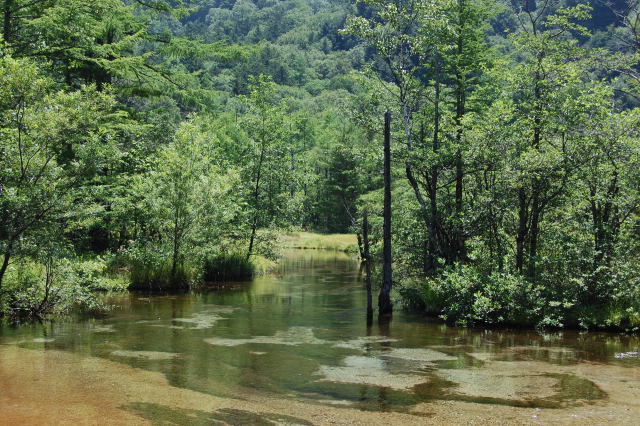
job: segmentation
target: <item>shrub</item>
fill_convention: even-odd
[[[495,272],[490,274],[484,274],[470,266],[458,266],[447,270],[442,275],[420,283],[416,283],[408,288],[403,289],[405,298],[410,295],[414,304],[419,305],[428,312],[437,313],[445,320],[461,325],[469,325],[478,323],[491,324],[504,324],[535,325],[540,318],[542,313],[539,305],[538,290],[520,276],[504,273]]]
[[[183,290],[188,289],[193,280],[194,274],[189,268],[182,264],[176,265],[175,274],[172,270],[171,262],[166,260],[152,263],[136,262],[131,263],[130,280],[130,289],[155,291],[166,290]]]
[[[0,308],[0,312],[4,312],[13,317],[40,317],[50,314],[55,314],[67,312],[73,308],[78,308],[84,310],[102,310],[107,309],[96,294],[95,290],[126,290],[126,281],[119,278],[112,278],[105,275],[107,266],[101,258],[86,260],[63,258],[40,261],[25,257],[17,259],[10,267],[5,278],[7,284],[2,297],[3,304]]]
[[[177,263],[174,273],[170,256],[149,246],[142,246],[134,245],[125,251],[120,262],[124,263],[129,271],[130,283],[130,288],[136,290],[160,291],[161,290],[183,290],[188,289],[196,276],[194,269],[181,262]]]

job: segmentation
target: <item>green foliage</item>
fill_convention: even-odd
[[[115,99],[109,94],[96,92],[94,87],[85,87],[69,93],[56,90],[52,80],[41,74],[33,63],[5,56],[0,61],[0,70],[3,76],[0,82],[0,130],[2,137],[0,144],[0,212],[3,219],[0,225],[0,250],[6,263],[0,270],[0,289],[6,266],[13,255],[28,255],[41,244],[57,239],[60,235],[51,231],[63,229],[91,210],[93,200],[86,194],[97,187],[98,175],[110,164],[119,160],[120,150],[115,138],[125,117],[115,109]]]
[[[0,311],[41,313],[67,310],[74,298],[90,307],[91,292],[119,288],[125,281],[140,289],[188,288],[209,271],[214,276],[272,269],[281,230],[304,230],[284,236],[284,245],[354,249],[353,237],[306,232],[358,233],[365,208],[369,213],[374,260],[379,255],[381,228],[381,116],[388,109],[392,114],[394,272],[405,303],[462,324],[518,324],[632,329],[639,325],[640,121],[638,110],[638,10],[632,2],[615,23],[590,18],[588,5],[544,2],[523,9],[492,0],[400,1],[366,0],[357,5],[348,0],[267,2],[75,0],[9,0],[4,2],[0,71]]]
[[[631,329],[639,305],[633,273],[618,281],[616,271],[638,271],[636,242],[638,193],[637,178],[637,110],[629,110],[613,88],[621,83],[606,68],[620,62],[606,52],[590,50],[581,42],[590,34],[584,25],[590,17],[588,6],[558,7],[547,2],[535,10],[503,10],[500,18],[506,26],[506,37],[483,30],[498,8],[490,2],[460,1],[439,3],[367,1],[373,15],[351,18],[345,31],[358,36],[378,54],[371,63],[382,84],[376,84],[369,73],[363,74],[370,96],[361,98],[356,120],[366,130],[380,132],[373,120],[380,120],[381,108],[393,108],[398,125],[395,130],[398,163],[394,193],[394,265],[402,299],[407,304],[461,324],[523,324],[541,326]],[[380,194],[373,192],[360,200],[369,207],[379,205]],[[379,241],[380,229],[373,219],[373,238]]]
[[[412,301],[432,312],[438,312],[443,319],[461,325],[470,325],[480,323],[489,324],[536,325],[541,315],[540,292],[520,276],[501,273],[486,274],[472,267],[464,266],[449,269],[436,278],[418,283],[401,290],[405,296],[410,296],[419,299]]]
[[[73,309],[80,309],[92,311],[100,311],[109,309],[95,292],[110,291],[122,291],[127,289],[129,282],[119,277],[110,277],[107,272],[108,266],[106,262],[100,258],[88,260],[69,258],[58,258],[46,257],[42,259],[19,258],[14,261],[7,271],[6,278],[5,298],[1,299],[0,311],[15,316],[29,316],[44,317],[45,315],[65,313]]]

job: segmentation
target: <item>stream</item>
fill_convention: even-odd
[[[346,254],[327,251],[288,251],[274,274],[245,282],[211,285],[206,291],[181,295],[155,296],[131,293],[109,297],[114,309],[99,318],[77,315],[60,321],[0,328],[0,424],[341,424],[512,423],[634,424],[640,414],[640,339],[620,334],[567,331],[546,332],[455,328],[397,308],[391,323],[366,325],[366,296],[358,262]]]

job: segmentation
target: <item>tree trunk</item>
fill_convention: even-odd
[[[5,253],[4,254],[4,258],[1,266],[0,267],[0,301],[2,298],[2,284],[4,276],[8,268],[9,262],[11,255],[12,246],[10,242]]]
[[[455,228],[453,241],[454,245],[453,256],[455,261],[462,261],[466,256],[463,222],[463,194],[464,172],[464,166],[461,146],[463,133],[462,122],[465,112],[466,97],[465,78],[459,67],[456,72],[456,115],[455,119],[456,127],[456,142],[457,146],[455,163],[456,173],[455,180],[456,184],[455,191]],[[457,42],[457,54],[460,59],[462,57],[464,47],[462,30],[465,25],[464,14],[465,0],[459,0],[459,32]]]
[[[257,214],[256,214],[252,223],[251,233],[250,238],[249,246],[247,255],[247,259],[248,261],[251,256],[253,251],[254,242],[257,228]]]
[[[413,150],[413,136],[411,130],[411,112],[404,92],[401,97],[401,101],[403,113],[403,118],[404,130],[408,153],[408,158],[405,162],[405,170],[406,176],[412,188],[420,209],[421,216],[425,223],[425,229],[429,230],[429,218],[427,212],[427,206],[418,182],[413,173],[413,165],[411,159],[411,154]],[[428,250],[427,249],[429,243],[425,242],[423,269],[426,275],[429,270]],[[424,132],[421,132],[421,141],[424,141]]]
[[[437,192],[438,176],[439,172],[437,164],[433,164],[431,168],[429,185],[430,213],[428,231],[428,246],[427,269],[430,273],[434,273],[437,268],[437,260],[439,252],[438,235],[438,219]],[[440,87],[439,78],[436,78],[435,86],[434,107],[434,128],[432,149],[435,154],[439,149],[439,136],[440,114],[439,108],[440,96]]]
[[[525,234],[528,238],[529,247],[528,254],[528,267],[527,274],[530,280],[535,280],[536,272],[537,253],[539,230],[539,225],[542,209],[540,195],[541,195],[540,180],[534,177],[531,182],[531,221],[527,230],[525,226]],[[543,55],[538,55],[538,69],[535,74],[534,79],[534,91],[535,107],[532,148],[539,151],[542,138],[542,129],[541,108],[540,101],[542,97],[542,90],[541,85],[542,75],[541,71]],[[523,255],[519,261],[524,262]],[[522,262],[519,270],[522,271]]]
[[[254,192],[253,196],[254,200],[254,215],[252,225],[249,247],[246,257],[248,261],[253,252],[254,242],[257,230],[258,220],[258,204],[260,193],[260,185],[262,168],[265,156],[266,147],[266,143],[263,134],[261,144],[261,151],[257,169],[256,174],[256,182],[254,188]]]
[[[538,236],[539,236],[539,225],[541,212],[541,208],[539,198],[538,188],[534,188],[534,193],[532,198],[531,215],[531,221],[529,233],[528,274],[529,279],[533,282],[535,282],[537,272],[536,268],[537,262]]]
[[[369,234],[368,211],[365,209],[363,216],[363,226],[362,231],[364,248],[363,252],[365,265],[365,282],[367,293],[367,318],[369,322],[373,315],[372,298],[371,273],[371,260],[370,253]]]
[[[516,269],[521,275],[523,271],[524,259],[524,253],[525,243],[528,231],[528,204],[526,190],[520,187],[518,195],[519,205],[518,215],[519,223],[516,238],[516,254],[515,263]]]
[[[383,221],[383,278],[378,301],[379,309],[379,316],[391,316],[392,312],[392,307],[390,298],[390,294],[392,286],[392,265],[391,242],[391,184],[390,123],[391,117],[389,112],[385,112],[384,139],[384,198]]]
[[[180,237],[179,222],[179,216],[177,212],[175,213],[174,224],[173,247],[172,264],[171,275],[172,281],[172,285],[176,285],[177,266],[179,254],[179,241]]]

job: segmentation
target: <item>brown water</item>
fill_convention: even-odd
[[[366,327],[365,296],[357,262],[342,254],[317,251],[297,251],[286,254],[277,274],[250,282],[219,285],[206,292],[174,296],[128,294],[111,300],[116,309],[103,318],[76,318],[52,323],[0,328],[0,424],[90,423],[95,424],[198,424],[453,423],[635,423],[640,415],[640,340],[631,336],[597,333],[475,330],[450,327],[398,311],[390,324]]]

